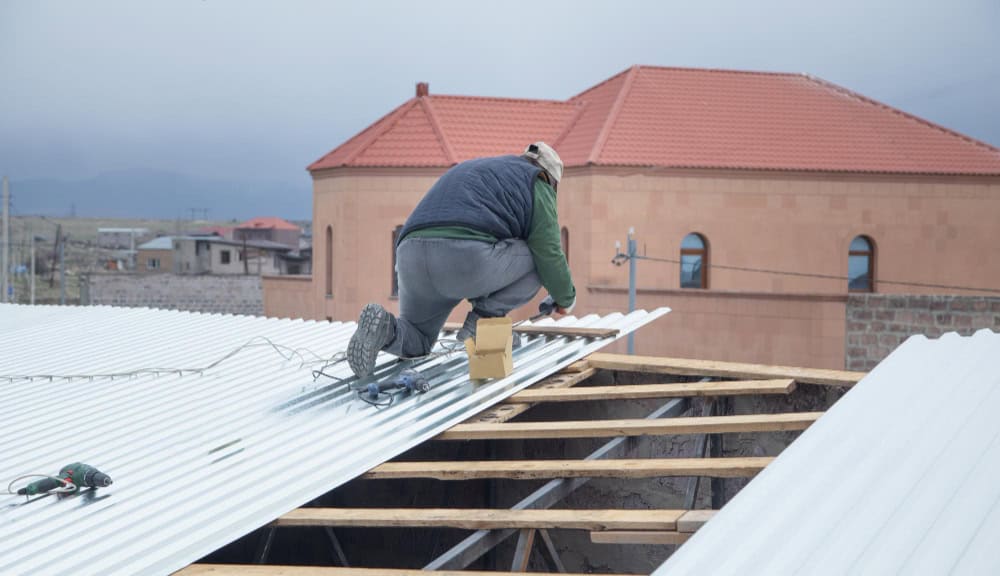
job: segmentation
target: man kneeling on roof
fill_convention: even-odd
[[[576,302],[576,292],[562,245],[556,205],[556,191],[564,166],[556,151],[542,141],[529,145],[523,154],[475,159],[451,167],[428,191],[403,226],[396,249],[400,312],[398,319],[375,302],[366,305],[361,312],[357,329],[348,346],[347,358],[353,372],[360,377],[372,374],[379,350],[404,358],[426,356],[431,350],[449,314],[464,299],[473,305],[458,335],[460,342],[475,335],[477,319],[502,316],[532,300],[542,285],[548,290],[547,304],[554,304],[556,313],[569,314]]]

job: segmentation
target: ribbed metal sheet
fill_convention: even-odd
[[[983,329],[969,338],[950,333],[935,341],[918,335],[907,340],[795,441],[654,574],[659,575],[716,575],[969,574],[1000,574],[1000,335]]]
[[[117,374],[143,368],[200,368],[219,360],[248,342],[253,343],[204,373],[150,373],[129,377],[0,379],[0,479],[4,484],[24,473],[54,473],[69,462],[84,461],[111,475],[114,485],[68,498],[45,497],[26,503],[24,497],[0,495],[0,574],[167,574],[188,564],[410,448],[610,342],[560,338],[532,338],[515,353],[515,373],[504,380],[474,383],[469,380],[464,352],[435,358],[420,367],[433,383],[428,394],[403,398],[384,411],[362,403],[345,385],[311,375],[317,359],[344,350],[355,325],[107,307],[35,307],[0,305],[0,376]],[[560,320],[558,325],[620,328],[622,336],[669,311],[664,309]],[[266,339],[298,352],[286,360]],[[347,378],[350,369],[342,362],[329,373]]]

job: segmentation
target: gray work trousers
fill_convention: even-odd
[[[541,285],[531,253],[525,241],[517,239],[502,240],[494,244],[482,241],[439,238],[407,238],[397,246],[396,268],[398,279],[400,314],[396,322],[395,337],[383,350],[400,357],[423,356],[430,352],[448,316],[462,300],[470,300],[475,313],[482,317],[499,317],[528,302],[536,295]]]

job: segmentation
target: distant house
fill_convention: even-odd
[[[232,240],[234,232],[234,227],[230,226],[211,226],[209,227],[202,228],[196,232],[196,235],[211,235],[218,236],[225,239]]]
[[[173,248],[172,237],[166,236],[149,241],[138,246],[136,260],[136,271],[141,272],[170,272],[173,268]]]
[[[257,240],[273,242],[283,244],[293,249],[298,249],[302,232],[301,228],[285,220],[275,217],[258,217],[247,221],[235,227],[232,234],[232,239],[237,242]]]
[[[136,245],[147,239],[150,235],[150,230],[146,228],[98,228],[97,244],[99,248],[134,250]]]
[[[265,240],[254,240],[238,242],[215,235],[190,235],[161,237],[141,245],[137,251],[137,272],[169,272],[185,275],[199,275],[203,274],[224,275],[246,274],[251,275],[279,275],[308,273],[311,269],[311,251],[294,251],[286,245]]]

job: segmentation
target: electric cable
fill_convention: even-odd
[[[58,481],[64,484],[64,486],[47,491],[49,493],[68,493],[76,491],[77,488],[75,484],[66,479],[44,474],[31,473],[22,475],[10,481],[7,487],[8,494],[17,495],[17,491],[11,489],[16,482],[29,478],[46,478]]]
[[[320,362],[327,362],[327,359],[306,348],[294,348],[276,343],[264,336],[255,336],[240,346],[207,365],[200,367],[170,368],[150,367],[118,372],[82,374],[24,374],[0,375],[0,380],[11,382],[18,380],[48,379],[50,381],[57,379],[71,380],[76,379],[84,379],[107,378],[112,380],[116,378],[130,378],[142,375],[149,375],[176,374],[182,377],[185,373],[194,374],[201,374],[220,365],[246,349],[257,347],[270,347],[288,362],[298,356],[300,362],[299,367]],[[312,355],[316,359],[307,359],[306,354]]]
[[[784,271],[750,267],[734,266],[710,263],[708,269],[714,268],[728,270],[780,275],[850,281],[850,277],[838,275]],[[1000,289],[925,283],[890,280],[876,278],[876,283],[883,284],[931,288],[984,292],[1000,294]],[[645,260],[676,264],[681,264],[681,260],[639,255],[633,256],[638,260]],[[627,259],[627,254],[622,255]]]

